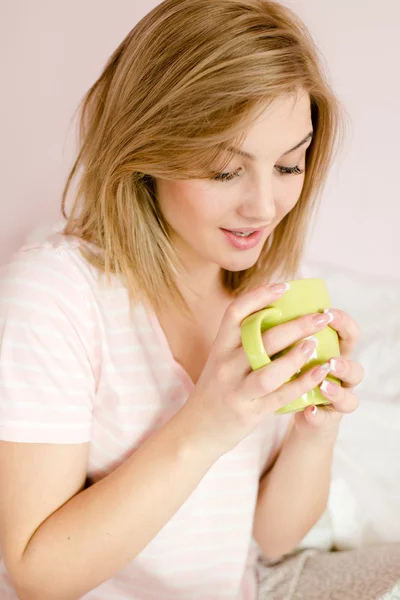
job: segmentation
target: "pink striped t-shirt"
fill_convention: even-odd
[[[108,287],[79,251],[80,240],[54,232],[41,242],[22,248],[0,272],[0,439],[4,441],[90,444],[88,479],[93,483],[106,476],[141,445],[143,441],[182,407],[193,387],[190,377],[174,358],[166,337],[154,313],[137,304],[130,321],[127,290],[115,276]],[[255,600],[257,593],[255,566],[258,550],[252,538],[252,526],[260,474],[280,443],[288,420],[271,414],[256,431],[216,462],[178,512],[138,556],[111,579],[84,596],[88,600]],[[17,600],[4,566],[0,562],[0,599]]]

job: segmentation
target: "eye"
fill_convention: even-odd
[[[241,169],[237,169],[236,171],[230,173],[222,172],[211,178],[211,180],[216,181],[230,181],[236,177],[239,176]]]
[[[304,173],[304,168],[303,170],[298,166],[292,167],[276,166],[277,171],[282,175],[299,175]]]
[[[216,181],[221,181],[225,182],[230,181],[239,176],[241,169],[237,169],[237,170],[230,173],[226,172],[217,173],[211,180]],[[276,170],[282,175],[299,175],[304,173],[304,168],[303,170],[298,166],[293,167],[275,166]]]

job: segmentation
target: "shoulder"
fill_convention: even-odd
[[[65,336],[78,338],[89,356],[93,355],[96,336],[96,322],[93,307],[91,288],[96,285],[96,280],[93,276],[93,270],[81,254],[79,240],[67,237],[59,233],[52,233],[43,240],[22,246],[0,270],[0,333],[4,343],[5,332],[9,335],[23,328],[32,332],[47,331],[51,338]]]
[[[9,284],[18,278],[30,281],[34,280],[46,284],[63,287],[62,282],[67,286],[71,283],[82,284],[82,269],[78,268],[79,263],[85,262],[80,252],[81,244],[77,238],[72,236],[66,236],[58,231],[46,236],[43,240],[25,244],[14,253],[11,258],[0,270],[0,281],[2,286]]]
[[[84,263],[76,253],[79,243],[57,235],[48,237],[45,241],[23,246],[0,271],[0,353],[1,371],[0,394],[0,439],[11,441],[81,442],[90,440],[91,416],[98,378],[97,324],[91,307],[87,290],[90,281],[85,271]]]
[[[88,310],[88,300],[90,296],[90,288],[96,285],[95,270],[82,255],[81,250],[83,246],[82,242],[73,236],[66,236],[59,232],[52,232],[42,240],[26,244],[13,254],[10,260],[0,268],[0,301],[3,305],[8,302],[17,303],[26,300],[26,305],[35,303],[41,304],[43,309],[52,305],[77,307],[79,311]]]

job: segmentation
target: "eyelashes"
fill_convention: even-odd
[[[291,167],[276,166],[277,172],[284,176],[287,175],[299,175],[304,173],[304,169],[302,170],[299,166]],[[231,173],[219,173],[215,176],[210,179],[217,181],[230,181],[239,176],[241,169],[237,169]]]
[[[304,168],[303,170],[298,166],[294,166],[296,167],[276,167],[277,170],[283,175],[287,174],[290,175],[299,175],[304,173]]]

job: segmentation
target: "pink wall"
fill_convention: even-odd
[[[3,190],[0,203],[0,262],[4,262],[33,228],[52,222],[58,218],[61,189],[74,154],[74,131],[71,120],[78,101],[100,72],[109,55],[138,20],[156,4],[157,0],[117,0],[112,3],[99,0],[61,2],[14,0],[0,5],[0,34],[4,49],[1,55],[4,90],[1,96],[2,146],[0,159]],[[343,156],[332,171],[323,206],[309,246],[308,257],[368,273],[400,279],[400,230],[400,196],[397,183],[399,169],[397,148],[400,143],[400,86],[398,78],[398,58],[400,54],[400,3],[396,0],[381,0],[377,9],[376,3],[368,0],[337,0],[331,3],[319,0],[286,0],[308,23],[325,55],[335,88],[351,113],[352,127]]]
[[[331,2],[316,0],[285,0],[285,4],[296,10],[309,26],[326,58],[334,87],[351,116],[351,127],[343,154],[332,172],[309,248],[308,256],[371,274],[400,279],[400,194],[399,190],[400,100],[399,60],[400,54],[400,2],[396,0],[382,0],[378,3],[368,0],[335,0]]]

